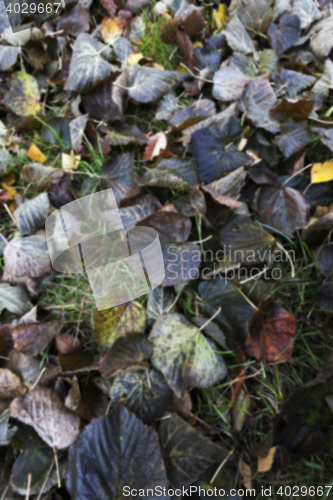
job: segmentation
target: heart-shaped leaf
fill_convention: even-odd
[[[118,406],[110,414],[94,421],[84,429],[75,445],[71,447],[69,454],[69,465],[67,475],[67,489],[73,499],[90,500],[97,497],[101,500],[116,500],[125,493],[124,487],[151,492],[158,486],[162,489],[167,486],[166,473],[159,446],[157,434],[150,428],[145,427],[139,420],[124,407]],[[153,500],[157,496],[153,493],[148,493],[146,498]],[[167,500],[167,495],[160,495],[161,500]],[[89,460],[87,460],[87,450],[89,450]]]

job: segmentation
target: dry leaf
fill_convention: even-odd
[[[77,338],[67,333],[63,333],[65,334],[60,334],[55,337],[56,348],[59,354],[67,354],[80,351],[81,347],[81,341]]]
[[[81,157],[80,155],[75,155],[72,151],[71,155],[65,154],[67,153],[62,153],[62,169],[66,171],[71,171],[76,169],[79,164]]]
[[[112,19],[108,17],[104,18],[101,24],[101,31],[102,37],[105,43],[110,44],[118,37],[121,36],[122,32],[123,32],[124,26],[121,22],[116,19]]]
[[[36,145],[32,143],[27,154],[28,157],[33,160],[39,163],[43,164],[47,159],[47,158],[39,149]]]
[[[19,377],[13,373],[8,369],[4,368],[0,368],[0,399],[9,399],[17,397],[25,394],[27,389],[22,383]]]
[[[312,183],[316,183],[327,182],[333,180],[333,161],[326,161],[328,162],[314,164],[311,169],[311,181]]]
[[[250,489],[252,488],[252,481],[251,483],[252,477],[251,468],[247,463],[242,460],[241,463],[241,468],[242,482],[245,487],[245,488]]]
[[[143,156],[143,160],[150,160],[155,157],[159,156],[162,150],[166,149],[167,145],[167,140],[166,136],[164,132],[160,132],[160,133],[154,135],[150,137],[149,142],[145,149]]]
[[[73,444],[77,438],[80,432],[80,418],[68,410],[61,401],[51,389],[38,388],[22,396],[15,398],[10,405],[10,415],[22,422],[33,427],[39,435],[50,447],[60,449],[67,448]]]
[[[270,470],[272,466],[274,460],[275,452],[277,447],[271,447],[268,454],[266,457],[258,457],[257,472],[258,473],[262,472],[266,472]]]

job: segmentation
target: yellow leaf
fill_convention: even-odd
[[[314,214],[313,215],[314,218],[318,218],[322,217],[328,213],[330,208],[321,206],[318,205],[315,210]]]
[[[111,43],[122,34],[124,27],[122,23],[115,19],[108,18],[104,18],[101,24],[101,31],[102,37],[105,43]]]
[[[153,63],[152,66],[153,68],[163,70],[165,69],[161,64],[157,63]]]
[[[203,45],[202,42],[198,41],[193,44],[193,49],[197,48],[195,47],[201,47],[202,49]]]
[[[266,472],[270,470],[272,466],[276,450],[277,447],[271,447],[266,457],[258,457],[257,473],[264,472]]]
[[[317,163],[312,166],[311,173],[311,182],[314,183],[329,182],[327,181],[333,180],[333,161],[327,161],[329,162],[321,163]]]
[[[75,156],[72,151],[72,153],[73,154],[69,155],[65,153],[62,153],[62,166],[63,170],[68,171],[70,171],[76,169],[79,164],[79,162],[81,158],[80,156]]]
[[[144,58],[143,54],[139,53],[134,53],[136,54],[130,54],[127,58],[127,63],[131,65],[136,64],[138,64],[140,60]]]
[[[218,9],[214,10],[213,11],[213,16],[215,24],[218,29],[222,28],[223,25],[226,21],[226,16],[227,8],[225,4],[220,4]]]
[[[29,158],[39,163],[43,163],[45,162],[47,158],[39,149],[36,145],[32,143],[27,154]]]
[[[16,193],[16,189],[5,183],[2,184],[2,185],[4,189],[8,192],[9,196],[9,199],[13,199],[13,198]]]
[[[15,176],[14,172],[11,172],[3,177],[2,178],[2,182],[10,186],[15,183]]]

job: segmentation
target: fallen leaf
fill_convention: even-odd
[[[264,457],[258,457],[257,473],[270,471],[273,464],[275,454],[277,450],[277,447],[272,447],[269,451],[268,455]]]
[[[10,415],[22,422],[33,427],[39,436],[52,448],[63,449],[72,445],[77,438],[80,432],[80,418],[65,408],[63,404],[53,391],[52,389],[38,388],[22,396],[15,398],[10,405]]]
[[[61,329],[61,324],[57,321],[51,321],[49,322],[18,326],[12,330],[12,335],[14,343],[14,348],[23,353],[32,356],[42,353],[47,347],[49,343]]]
[[[226,374],[226,367],[222,356],[215,351],[214,344],[207,340],[197,327],[193,326],[181,314],[170,314],[156,320],[153,328],[149,337],[153,347],[152,362],[153,366],[163,373],[169,385],[180,398],[188,387],[208,387],[224,378]]]
[[[124,25],[119,20],[106,17],[102,20],[101,27],[101,32],[103,40],[106,44],[111,44],[117,37],[121,36],[124,29]]]
[[[290,361],[294,342],[294,338],[296,331],[296,324],[294,316],[273,299],[267,299],[260,307],[260,308],[249,321],[249,336],[246,340],[244,349],[247,354],[260,360],[273,361]]]
[[[34,77],[22,71],[12,74],[10,90],[4,95],[4,102],[12,112],[20,116],[37,115],[41,110],[40,97],[40,93],[37,81]]]
[[[15,211],[13,215],[17,222],[20,232],[22,236],[29,235],[33,233],[44,224],[46,218],[49,212],[49,208],[50,204],[49,199],[47,193],[43,193],[38,196],[24,203],[18,207]]]
[[[36,145],[32,143],[27,154],[28,157],[37,162],[43,164],[47,159],[47,158],[39,149]]]
[[[314,164],[311,169],[311,182],[314,183],[328,182],[332,180],[333,180],[333,161],[326,161],[328,162]]]
[[[124,407],[118,405],[109,415],[94,421],[84,429],[77,442],[69,451],[69,464],[66,485],[71,496],[83,500],[89,500],[92,495],[103,500],[116,500],[122,493],[124,487],[130,484],[131,488],[153,491],[158,486],[162,488],[167,487],[166,473],[159,446],[158,437],[154,430],[145,426],[132,414]],[[148,493],[147,498],[153,500],[156,495]],[[88,462],[86,449],[89,449],[90,460]],[[93,486],[89,478],[93,476],[94,480]],[[161,499],[166,500],[167,496],[162,494]],[[103,448],[104,453],[100,454]]]
[[[5,368],[0,368],[0,399],[12,399],[18,396],[24,395],[27,390],[25,386],[22,383],[19,377],[17,376],[9,370]]]
[[[61,156],[61,161],[62,169],[65,171],[70,171],[74,170],[78,167],[81,157],[80,155],[74,155],[74,154],[73,150],[70,155],[66,153],[63,152]]]

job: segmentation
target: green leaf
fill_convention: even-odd
[[[129,333],[117,339],[109,350],[97,363],[98,368],[104,377],[108,378],[123,372],[128,369],[135,369],[148,367],[144,360],[149,359],[152,353],[152,348],[146,336],[135,333]]]
[[[47,193],[43,193],[38,196],[24,203],[17,208],[14,213],[14,217],[16,218],[20,232],[22,236],[28,235],[35,232],[39,228],[43,225],[48,214],[50,204]]]
[[[182,396],[189,387],[208,388],[224,378],[226,374],[226,367],[222,356],[216,352],[216,348],[214,344],[207,340],[203,334],[180,314],[169,314],[157,320],[148,339],[153,343],[153,348],[152,363],[154,367],[163,373],[169,385],[177,395],[178,397]]]
[[[110,54],[110,48],[107,46],[97,41],[93,36],[84,33],[79,35],[74,44],[73,49],[73,54],[71,60],[68,79],[64,88],[66,90],[72,90],[81,93],[87,93],[96,83],[110,75],[115,68],[105,60]]]
[[[125,406],[131,411],[147,425],[151,425],[155,419],[160,418],[163,414],[167,403],[171,395],[171,391],[164,377],[159,373],[154,370],[138,371],[126,373],[117,376],[114,381],[110,391],[111,403],[115,405],[122,399]]]
[[[90,500],[95,497],[101,500],[117,500],[124,495],[123,487],[128,486],[132,489],[153,489],[158,486],[168,488],[165,467],[161,455],[157,435],[154,430],[146,427],[132,414],[124,407],[119,406],[108,415],[93,422],[84,429],[75,445],[70,448],[69,457],[69,465],[67,475],[67,488],[73,500]],[[152,500],[157,496],[149,492],[145,498]],[[166,496],[162,495],[160,500],[167,500]],[[87,460],[87,453],[89,449],[89,460]]]
[[[9,91],[4,94],[4,102],[13,113],[20,116],[37,115],[41,110],[40,97],[40,93],[37,81],[34,77],[22,71],[12,74],[12,76]]]
[[[161,422],[159,433],[161,445],[169,482],[172,488],[180,488],[188,486],[198,479],[201,474],[210,466],[218,467],[229,454],[226,450],[196,430],[175,413],[167,414]]]

